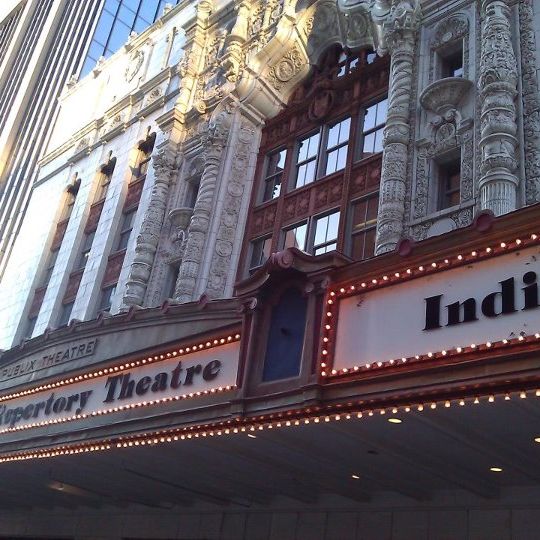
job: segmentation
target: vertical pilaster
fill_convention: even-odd
[[[190,224],[187,231],[187,243],[177,279],[174,296],[179,302],[187,302],[193,299],[193,295],[198,278],[209,229],[210,217],[213,209],[218,176],[224,149],[228,139],[232,115],[223,109],[210,123],[207,131],[203,139],[203,150],[205,163],[203,172],[201,177],[199,191]]]
[[[395,3],[384,26],[386,45],[391,55],[391,63],[389,87],[387,121],[384,133],[383,152],[378,219],[375,253],[379,255],[394,249],[401,238],[403,227],[405,208],[405,193],[408,149],[410,134],[409,120],[413,80],[413,67],[415,48],[417,20],[417,9],[412,1],[401,1]]]
[[[174,180],[178,168],[176,144],[169,142],[163,146],[153,158],[154,184],[149,204],[145,213],[139,234],[137,238],[134,258],[126,285],[126,291],[122,302],[124,308],[133,305],[143,305],[147,287],[159,242],[161,230],[163,226],[169,193],[169,189]]]
[[[510,10],[506,0],[483,0],[481,7],[482,31],[482,42],[479,85],[481,105],[481,177],[479,183],[481,208],[491,210],[497,216],[517,209],[517,199],[518,179],[515,173],[517,166],[516,150],[518,142],[516,136],[517,132],[515,100],[517,93],[517,63],[511,39]]]

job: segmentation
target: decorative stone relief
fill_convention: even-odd
[[[492,210],[496,216],[507,213],[517,208],[517,197],[518,179],[515,173],[517,166],[516,148],[518,143],[516,136],[517,130],[515,105],[514,101],[517,94],[517,70],[516,59],[513,49],[510,22],[510,8],[505,0],[484,0],[481,7],[482,27],[482,48],[481,52],[479,86],[481,102],[481,177],[479,183],[481,208]]]
[[[206,242],[211,213],[214,206],[215,194],[222,154],[228,139],[232,120],[232,111],[226,104],[222,109],[216,112],[213,119],[209,123],[207,132],[203,135],[203,148],[205,164],[200,183],[199,191],[187,235],[187,241],[174,293],[175,298],[181,302],[192,301]]]
[[[149,204],[143,219],[140,232],[137,238],[134,258],[127,281],[125,294],[123,300],[123,306],[128,307],[132,305],[142,305],[145,295],[160,237],[160,233],[163,226],[168,197],[169,187],[178,169],[178,165],[175,145],[168,145],[159,150],[158,154],[153,157],[153,164],[155,180]]]
[[[525,169],[526,180],[525,193],[526,204],[533,204],[540,201],[540,93],[536,69],[536,44],[533,14],[533,0],[520,0],[519,5],[522,84],[523,114]]]
[[[468,78],[470,71],[470,61],[469,56],[470,52],[469,41],[469,20],[465,14],[458,14],[445,19],[436,25],[431,43],[431,50],[429,78],[430,82],[436,80],[439,74],[436,74],[437,57],[440,50],[450,46],[458,40],[463,40],[463,66],[464,78]]]
[[[464,17],[460,15],[447,18],[438,25],[433,39],[431,45],[432,49],[436,49],[442,46],[465,36],[469,30],[469,25],[468,20]]]
[[[240,126],[233,156],[231,170],[228,176],[229,180],[221,214],[220,222],[216,240],[215,249],[211,263],[206,293],[212,298],[222,297],[225,293],[227,279],[234,270],[231,266],[231,261],[236,234],[239,221],[242,203],[249,171],[250,155],[256,151],[256,144],[258,139],[255,126],[247,120],[243,120]]]
[[[405,192],[408,151],[410,135],[409,121],[411,102],[413,65],[418,16],[417,5],[412,1],[398,1],[393,5],[388,20],[384,23],[385,35],[385,43],[392,55],[388,100],[388,113],[383,142],[383,157],[378,222],[375,246],[375,251],[377,255],[393,250],[402,236],[405,208]]]
[[[127,82],[131,82],[135,77],[140,70],[144,62],[145,54],[142,49],[137,49],[139,50],[135,51],[130,60],[125,72],[125,78]]]
[[[269,71],[268,77],[272,86],[277,90],[281,90],[284,84],[288,82],[297,75],[305,64],[304,57],[297,47],[295,46],[280,59],[277,64],[271,67]]]

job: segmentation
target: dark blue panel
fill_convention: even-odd
[[[272,310],[270,327],[266,350],[263,373],[263,382],[274,381],[299,375],[306,321],[307,301],[298,289],[292,288],[284,292],[279,302]]]

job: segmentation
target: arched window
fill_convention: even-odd
[[[386,117],[389,62],[387,58],[380,58],[371,50],[351,51],[333,47],[324,56],[309,78],[295,90],[286,108],[274,118],[268,120],[263,130],[240,273],[242,277],[258,268],[270,253],[294,246],[310,254],[319,255],[335,249],[357,259],[373,256],[382,153],[382,138]]]

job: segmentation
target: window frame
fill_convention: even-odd
[[[122,220],[117,239],[116,246],[114,253],[121,251],[126,250],[129,243],[130,237],[134,226],[134,222],[136,218],[138,207],[135,207],[122,212]],[[131,216],[129,223],[129,227],[126,227],[126,216]],[[127,238],[125,242],[125,246],[122,246],[123,241],[127,234]]]
[[[260,203],[263,203],[277,199],[280,195],[286,183],[286,174],[288,163],[288,148],[283,146],[279,148],[267,153],[264,158],[263,169],[264,172],[262,176],[261,186]],[[285,158],[283,168],[281,171],[272,174],[268,174],[269,159],[276,154],[281,154],[281,152],[285,152]],[[276,187],[274,179],[278,177],[282,178],[281,179],[279,184],[280,188],[277,195],[266,198],[266,189],[270,180],[272,180],[273,184],[272,193]]]
[[[74,305],[76,300],[72,300],[72,301],[61,304],[61,308],[58,319],[58,325],[59,327],[68,325],[72,318],[72,314]],[[69,313],[67,309],[69,305]]]
[[[269,248],[271,251],[272,245],[272,235],[266,235],[255,238],[250,241],[248,263],[247,265],[248,269],[248,274],[253,274],[257,270],[263,266],[266,261],[269,257],[271,252],[266,259],[262,260],[256,265],[252,265],[253,257],[254,252],[256,243],[261,241],[265,242],[268,241],[269,243]],[[261,252],[261,256],[264,256],[264,242]]]
[[[437,161],[436,162],[437,173],[436,171],[437,182],[436,205],[437,203],[436,211],[441,212],[457,207],[461,204],[461,187],[462,175],[461,158],[456,157],[452,159]],[[448,189],[447,184],[450,179],[456,176],[456,174],[443,170],[447,167],[454,167],[457,171],[457,176],[459,179],[458,188]],[[450,204],[451,196],[456,193],[458,194],[458,202],[454,204]]]
[[[363,247],[362,258],[355,258],[353,253],[354,239],[355,236],[365,235],[368,232],[374,230],[376,231],[378,219],[378,211],[380,195],[380,191],[378,190],[363,195],[350,201],[349,210],[350,221],[347,228],[348,232],[348,239],[347,252],[351,258],[356,261],[366,260],[372,257],[365,257],[365,241]],[[372,199],[377,200],[377,208],[376,217],[371,220],[367,220],[363,222],[358,230],[354,230],[355,225],[354,220],[354,206],[363,202],[371,200]],[[369,205],[366,211],[369,211]]]
[[[279,244],[281,249],[285,249],[286,236],[288,232],[304,225],[306,225],[305,245],[304,249],[300,249],[309,255],[318,256],[314,254],[316,249],[336,243],[336,250],[339,237],[339,231],[341,219],[341,211],[340,207],[335,207],[320,214],[314,215],[295,223],[289,225],[281,229],[281,236]],[[335,239],[315,245],[316,232],[317,228],[317,222],[334,214],[338,214],[337,233]],[[325,251],[324,253],[318,254],[320,255],[329,252]]]
[[[355,158],[355,161],[360,161],[382,153],[383,149],[379,152],[365,153],[365,141],[368,136],[379,131],[382,131],[382,136],[384,139],[384,130],[387,122],[388,112],[388,94],[386,96],[371,102],[362,107],[362,114],[359,115],[359,123],[357,141],[357,146]],[[376,106],[386,101],[387,103],[386,108],[386,112],[383,123],[377,123],[377,116],[378,112],[376,109],[375,123],[371,128],[365,129],[365,122],[367,115],[367,111],[372,107]]]
[[[101,288],[101,292],[98,307],[98,312],[110,312],[112,305],[112,301],[117,291],[118,282],[116,282]],[[108,305],[105,305],[104,300],[106,297],[105,295],[106,291],[112,291],[108,295]]]

